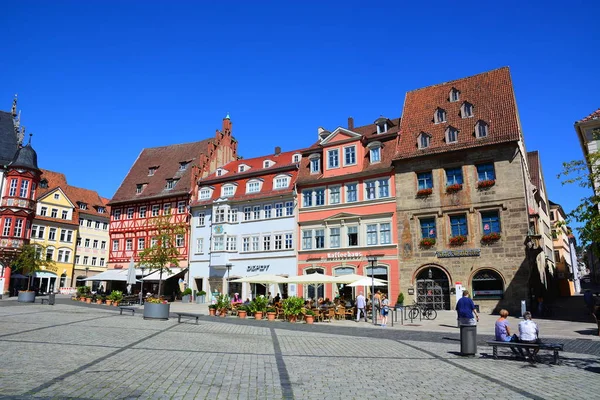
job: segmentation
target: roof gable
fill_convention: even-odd
[[[57,205],[65,207],[75,208],[74,204],[68,196],[68,195],[61,187],[57,187],[52,189],[36,200],[40,203]],[[55,194],[59,194],[58,200],[55,198]]]
[[[358,133],[352,131],[341,127],[338,127],[330,134],[324,139],[319,143],[324,146],[328,144],[346,140],[351,139],[359,139],[363,136]]]

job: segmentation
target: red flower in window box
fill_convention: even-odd
[[[477,185],[478,189],[487,189],[495,185],[495,180],[491,179],[489,180],[478,181]]]
[[[432,194],[432,188],[424,188],[426,189],[421,189],[417,191],[417,197],[426,197]]]
[[[482,236],[481,241],[482,244],[490,244],[495,242],[499,240],[501,237],[500,233],[492,232],[493,233],[486,234]]]
[[[419,246],[422,248],[429,248],[435,245],[436,243],[436,238],[424,238],[420,240]]]
[[[446,186],[446,192],[449,193],[455,193],[459,191],[463,188],[462,184],[454,184]]]
[[[467,240],[467,237],[463,235],[457,235],[459,236],[454,236],[450,238],[450,245],[453,246],[460,246],[464,244]]]

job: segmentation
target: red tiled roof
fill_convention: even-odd
[[[36,198],[39,199],[51,191],[59,187],[64,191],[67,186],[67,181],[65,175],[62,173],[42,169],[42,174],[39,182],[46,180],[47,182],[47,187],[45,188],[41,187],[39,184],[37,193]]]
[[[407,158],[499,143],[519,140],[519,124],[513,87],[508,66],[472,76],[411,91],[406,94],[398,142],[396,158]],[[459,130],[458,143],[445,144],[445,132],[449,125]],[[484,138],[476,138],[474,134],[476,124],[480,119],[488,124],[488,135]],[[424,149],[418,149],[417,138],[421,132],[431,135],[430,147]],[[473,117],[462,118],[460,114],[461,107],[465,101],[473,105]],[[446,122],[434,124],[434,114],[439,107],[446,111]],[[452,88],[456,88],[460,93],[459,101],[449,102],[449,95]]]
[[[276,154],[267,155],[248,159],[242,158],[224,165],[220,168],[227,171],[223,176],[216,176],[216,171],[198,181],[201,182],[209,180],[222,178],[229,181],[233,175],[240,175],[255,172],[262,169],[266,174],[271,169],[294,165],[293,158],[294,154],[302,154],[302,150],[295,150]],[[273,162],[270,167],[264,169],[264,162],[268,160]],[[239,166],[243,165],[247,166],[244,172],[238,172]]]
[[[527,153],[528,162],[529,170],[531,181],[539,190],[540,187],[540,166],[539,155],[538,151],[532,151]]]
[[[599,108],[586,117],[576,122],[576,123],[580,123],[585,122],[591,120],[600,118],[600,108]]]
[[[184,193],[189,193],[192,183],[191,174],[192,166],[197,165],[201,155],[208,153],[212,138],[196,142],[143,149],[115,194],[109,203],[125,202]],[[173,189],[166,190],[167,179],[179,179]],[[136,188],[138,184],[147,184],[141,194],[136,194]],[[179,171],[181,162],[189,162],[185,171]],[[150,167],[158,167],[153,176],[149,176]]]

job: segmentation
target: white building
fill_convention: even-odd
[[[295,285],[267,285],[227,282],[238,278],[263,274],[286,276],[296,275],[297,268],[296,251],[296,202],[294,189],[301,152],[282,152],[277,147],[274,154],[246,160],[238,160],[225,165],[214,173],[200,180],[191,207],[192,216],[190,249],[189,286],[194,290],[203,290],[208,293],[227,292],[231,295],[238,293],[245,299],[271,291],[272,295],[296,295]]]

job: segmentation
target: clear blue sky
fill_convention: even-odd
[[[381,114],[391,118],[401,114],[405,91],[509,65],[511,70],[528,150],[540,150],[550,199],[570,210],[585,192],[573,188],[565,191],[556,178],[563,161],[582,157],[572,123],[600,107],[600,63],[598,58],[600,2],[504,2],[502,7],[483,6],[481,1],[444,4],[433,2],[316,2],[248,1],[239,2],[77,1],[3,2],[1,22],[5,50],[1,63],[0,108],[9,110],[14,93],[18,93],[23,124],[34,134],[33,141],[41,167],[65,173],[70,184],[97,190],[103,196],[111,198],[142,148],[194,141],[213,136],[226,112],[230,112],[241,156],[252,157],[271,152],[276,145],[288,150],[309,146],[316,138],[319,125],[331,130],[347,123],[347,116],[353,116],[357,125],[370,123]]]

